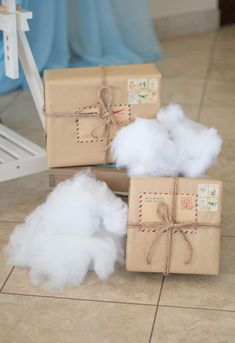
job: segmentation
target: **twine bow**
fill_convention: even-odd
[[[187,246],[189,254],[185,261],[185,264],[189,264],[191,262],[193,255],[193,249],[192,245],[183,230],[183,228],[187,228],[194,229],[197,227],[197,223],[175,223],[170,215],[169,209],[167,203],[162,202],[157,205],[157,212],[159,216],[163,222],[159,224],[160,228],[158,228],[156,235],[149,248],[148,247],[146,258],[147,264],[151,264],[152,255],[155,249],[157,243],[164,233],[168,232],[167,241],[167,247],[166,249],[167,253],[166,257],[165,274],[169,274],[171,258],[172,244],[172,236],[173,232],[179,232],[184,240]]]
[[[112,105],[112,88],[109,86],[105,85],[101,85],[99,89],[98,88],[97,96],[98,102],[97,100],[97,105],[100,105],[102,122],[97,127],[92,130],[92,136],[95,138],[101,138],[106,137],[109,132],[110,125],[116,127],[117,125],[116,120],[113,114]],[[101,127],[103,127],[102,135],[100,136],[96,134],[96,131]],[[107,94],[107,96],[105,96],[105,91]]]
[[[60,117],[75,118],[76,120],[80,118],[93,119],[97,116],[97,112],[91,109],[89,113],[86,108],[99,107],[100,111],[100,118],[101,120],[96,127],[92,130],[91,134],[94,139],[104,139],[106,143],[105,148],[105,153],[104,164],[109,163],[109,150],[111,143],[110,137],[110,133],[111,127],[116,128],[126,124],[117,123],[116,119],[115,114],[119,113],[123,110],[115,111],[113,109],[113,92],[112,87],[106,84],[105,77],[105,71],[103,66],[100,67],[101,77],[101,82],[97,90],[97,99],[96,103],[76,108],[74,113],[51,113],[53,114],[46,113],[45,108],[43,108],[44,114],[48,117],[53,117],[58,118]],[[99,129],[103,130],[99,133]],[[133,120],[129,120],[128,123],[129,123]]]
[[[183,230],[184,228],[195,229],[203,227],[204,228],[208,227],[209,228],[221,228],[221,225],[194,222],[186,223],[177,223],[175,217],[176,219],[176,199],[178,179],[176,176],[173,180],[172,203],[171,207],[164,202],[160,202],[157,206],[156,210],[162,222],[158,223],[154,222],[136,223],[129,223],[128,226],[130,228],[137,228],[144,229],[142,228],[152,229],[156,229],[156,235],[151,244],[148,248],[146,254],[146,260],[147,264],[151,264],[152,260],[152,256],[157,244],[165,232],[167,235],[166,258],[165,262],[164,275],[168,275],[170,272],[171,259],[172,245],[172,238],[173,233],[179,232],[182,238],[185,242],[188,250],[188,256],[185,260],[185,264],[189,264],[192,260],[193,254],[193,247],[186,234]]]
[[[172,236],[174,231],[180,233],[186,244],[188,248],[189,254],[188,258],[185,260],[185,264],[189,264],[191,262],[193,255],[193,248],[189,240],[184,232],[181,228],[191,228],[193,229],[197,227],[197,223],[176,223],[176,196],[177,192],[178,178],[174,176],[173,181],[172,200],[171,211],[165,202],[160,202],[157,207],[157,212],[159,216],[162,220],[161,226],[157,232],[157,234],[155,238],[152,242],[147,252],[146,260],[148,264],[151,264],[151,259],[155,246],[160,238],[164,232],[168,233],[167,237],[166,260],[165,266],[165,270],[164,274],[168,275],[170,271],[171,258],[172,246]]]
[[[91,133],[92,137],[96,139],[100,139],[105,138],[106,142],[105,153],[105,164],[108,163],[108,157],[110,145],[110,131],[111,127],[117,128],[117,124],[116,119],[114,115],[113,109],[113,92],[111,87],[105,84],[104,66],[101,66],[101,78],[102,80],[97,92],[97,103],[92,105],[100,107],[101,122],[93,129]],[[85,107],[83,107],[76,111],[77,114],[81,113]],[[102,128],[101,134],[97,133],[100,128]]]

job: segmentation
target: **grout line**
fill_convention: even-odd
[[[7,277],[4,282],[1,288],[0,289],[0,293],[2,293],[2,291],[5,286],[13,271],[15,267],[16,266],[13,266]]]
[[[0,119],[4,113],[13,102],[22,94],[22,91],[19,90],[7,105],[4,107],[3,108],[0,112]]]
[[[223,309],[207,308],[196,307],[186,306],[170,305],[159,305],[159,307],[174,308],[185,309],[200,310],[209,311],[226,312],[230,312],[234,313],[235,311],[235,310]]]
[[[157,317],[158,310],[161,296],[162,291],[164,283],[165,278],[164,274],[163,276],[161,286],[159,293],[158,300],[156,306],[156,308],[154,316],[151,330],[149,339],[149,343],[151,343],[153,333]]]
[[[214,37],[212,46],[211,51],[209,58],[207,70],[204,82],[202,89],[202,93],[201,98],[199,105],[198,113],[197,118],[196,120],[199,122],[201,116],[202,110],[204,103],[206,92],[208,84],[209,78],[211,72],[212,64],[213,59],[215,50],[217,45],[218,37],[218,32],[216,32],[215,37]]]
[[[113,304],[128,305],[147,306],[151,307],[155,307],[156,306],[155,304],[141,303],[125,302],[120,301],[104,300],[95,299],[77,298],[66,297],[52,296],[46,295],[30,294],[26,294],[10,292],[6,292],[2,291],[0,294],[6,295],[10,295],[27,297],[46,298],[46,299],[67,300],[81,301],[88,302],[107,303]],[[5,281],[4,285],[6,283]]]

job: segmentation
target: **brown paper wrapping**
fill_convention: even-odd
[[[201,179],[177,178],[176,201],[176,222],[198,224],[188,228],[182,228],[192,248],[192,258],[189,264],[185,264],[189,254],[189,249],[181,233],[176,230],[172,230],[172,242],[170,254],[170,262],[169,273],[201,274],[214,275],[218,274],[219,268],[221,225],[222,184],[219,180]],[[173,188],[174,178],[144,177],[131,177],[129,197],[129,211],[128,224],[135,223],[139,225],[128,227],[126,259],[126,267],[128,271],[151,272],[161,272],[165,273],[169,231],[163,233],[157,240],[152,251],[151,263],[147,264],[147,255],[150,247],[155,239],[159,225],[162,221],[157,212],[157,207],[159,203],[165,203],[171,208],[172,204]],[[155,227],[144,227],[144,223],[156,223]]]
[[[46,148],[49,168],[57,167],[76,166],[99,164],[107,163],[112,163],[112,157],[110,153],[106,154],[106,149],[107,145],[114,136],[119,128],[131,122],[134,118],[139,117],[154,118],[160,106],[160,83],[161,77],[154,63],[134,65],[102,67],[67,69],[61,70],[48,70],[44,72],[45,90],[46,138]],[[102,123],[103,109],[97,101],[97,92],[103,84],[110,88],[104,90],[103,99],[107,103],[110,97],[109,91],[111,88],[111,104],[110,108],[117,125],[110,125],[109,138],[107,143],[106,137],[102,137]]]
[[[130,179],[126,173],[125,169],[108,168],[102,167],[94,167],[96,166],[88,168],[92,173],[98,180],[106,182],[109,188],[116,194],[124,196],[128,196],[129,187]],[[87,167],[68,167],[66,168],[54,168],[49,170],[50,188],[54,188],[58,183],[70,178],[79,172],[82,172],[88,169]]]

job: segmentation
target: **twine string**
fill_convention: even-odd
[[[158,243],[163,236],[164,233],[167,233],[166,252],[165,265],[164,270],[164,274],[167,275],[170,273],[172,246],[173,233],[178,232],[186,244],[188,255],[185,259],[185,264],[190,264],[192,260],[193,256],[193,247],[191,243],[183,229],[195,229],[203,227],[204,228],[221,228],[221,225],[194,222],[184,223],[176,223],[176,198],[177,192],[178,178],[174,177],[173,182],[172,201],[170,206],[164,202],[158,203],[156,210],[159,217],[161,218],[162,222],[156,223],[157,222],[134,223],[129,223],[128,226],[130,228],[151,229],[157,230],[155,236],[147,250],[146,255],[146,260],[147,264],[152,264],[152,257]]]
[[[53,117],[57,118],[62,117],[74,118],[78,119],[80,118],[93,119],[97,113],[94,110],[90,112],[85,111],[88,108],[97,107],[101,110],[99,111],[101,122],[91,131],[91,136],[96,139],[105,139],[106,143],[105,148],[105,155],[104,164],[108,163],[108,159],[110,146],[110,131],[111,127],[117,128],[117,123],[116,118],[113,111],[113,92],[112,87],[106,84],[105,75],[105,70],[103,66],[100,66],[100,84],[97,90],[97,100],[95,104],[83,106],[76,108],[75,113],[65,113],[61,114],[57,113],[50,114],[46,113],[45,108],[43,108],[43,113],[48,117]],[[102,129],[101,133],[98,132]]]
[[[92,130],[91,134],[93,138],[98,139],[105,139],[106,143],[105,148],[105,156],[104,163],[106,164],[110,161],[108,161],[110,145],[110,131],[111,127],[117,128],[117,122],[112,110],[113,106],[113,92],[110,86],[106,84],[105,75],[105,71],[103,66],[100,67],[101,75],[101,83],[97,91],[97,103],[92,106],[96,106],[100,108],[100,112],[101,122]],[[83,111],[85,107],[78,109],[81,111]],[[99,134],[99,129],[102,129],[101,134]]]
[[[191,243],[183,230],[183,228],[195,229],[197,227],[197,223],[174,223],[171,219],[169,213],[169,209],[167,203],[162,202],[157,205],[157,212],[163,222],[163,226],[157,230],[156,235],[149,248],[148,247],[146,258],[147,264],[151,264],[152,256],[157,244],[163,233],[167,232],[167,241],[165,265],[165,275],[169,274],[170,267],[171,261],[172,244],[173,232],[178,231],[184,240],[188,249],[188,258],[185,259],[185,264],[189,264],[191,262],[193,255],[193,248]]]

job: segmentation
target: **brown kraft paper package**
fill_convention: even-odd
[[[161,177],[135,177],[131,179],[129,197],[129,207],[126,262],[127,271],[153,272],[161,272],[165,274],[174,273],[217,275],[219,270],[220,243],[221,233],[221,213],[222,191],[222,184],[219,180]]]
[[[46,136],[46,148],[49,168],[57,167],[76,166],[113,163],[109,147],[110,143],[118,130],[132,121],[137,117],[154,118],[160,106],[160,86],[161,76],[154,63],[146,64],[101,67],[66,69],[62,70],[46,70],[44,74],[45,94]]]

